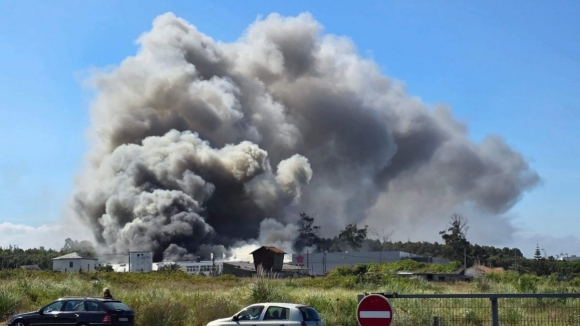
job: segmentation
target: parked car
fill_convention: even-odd
[[[133,310],[119,300],[87,297],[64,297],[52,302],[36,311],[24,313],[16,314],[9,320],[8,325],[13,326],[69,325],[74,326],[89,325],[108,325],[133,326],[135,316]]]
[[[258,303],[249,306],[234,315],[230,317],[215,320],[207,324],[207,326],[237,326],[241,325],[256,326],[323,326],[324,324],[315,308],[303,305],[290,303]]]

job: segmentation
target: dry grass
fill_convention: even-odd
[[[263,278],[246,279],[224,276],[212,278],[187,275],[183,273],[151,273],[145,274],[99,273],[66,274],[15,270],[11,271],[0,271],[0,321],[17,312],[35,310],[61,296],[75,295],[100,296],[103,287],[110,287],[114,296],[123,301],[135,310],[137,322],[140,326],[159,325],[186,325],[203,326],[212,320],[232,315],[248,304],[266,301],[285,301],[306,304],[314,307],[320,312],[327,326],[357,326],[355,315],[358,294],[362,292],[439,293],[521,292],[528,289],[534,289],[539,292],[578,292],[577,282],[563,283],[547,278],[520,277],[508,275],[470,283],[431,283],[389,275],[377,276],[332,276],[321,278],[287,279],[283,280]],[[466,324],[475,325],[485,322],[489,316],[488,303],[475,300],[460,300],[443,302],[435,300],[398,300],[395,307],[399,317],[396,325],[430,325],[435,307],[443,308],[440,313]],[[546,316],[563,311],[578,311],[578,299],[565,302],[542,302],[527,300],[521,310],[516,303],[500,311],[507,324],[518,321],[522,313],[529,311]],[[547,305],[551,310],[538,309]],[[566,317],[576,322],[573,315]],[[563,310],[554,310],[559,307],[568,308]]]

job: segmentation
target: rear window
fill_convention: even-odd
[[[103,304],[106,308],[110,310],[123,311],[131,311],[131,309],[123,303],[121,302],[103,302]]]
[[[308,307],[300,307],[299,310],[301,311],[303,319],[303,321],[319,321],[321,320],[318,313],[314,308]]]

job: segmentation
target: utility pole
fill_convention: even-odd
[[[467,269],[466,260],[466,248],[464,248],[464,270]]]

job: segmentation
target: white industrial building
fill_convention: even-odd
[[[91,272],[95,270],[95,267],[97,260],[96,258],[85,256],[75,252],[69,254],[54,258],[53,259],[53,270],[56,271],[66,272],[79,271],[87,271]]]
[[[153,253],[149,251],[131,251],[127,254],[102,254],[100,260],[99,265],[104,266],[108,265],[112,267],[115,272],[151,272],[153,269]]]
[[[153,263],[153,270],[156,271],[160,268],[169,265],[174,264],[179,265],[182,270],[189,274],[194,275],[198,275],[203,274],[207,276],[211,275],[213,270],[218,275],[222,274],[223,266],[223,261],[176,261],[174,262],[163,262]]]
[[[151,272],[153,267],[153,252],[143,251],[136,252],[130,251],[129,256],[128,267],[130,272]]]
[[[324,275],[334,268],[342,266],[351,266],[363,263],[383,263],[394,262],[405,259],[413,259],[419,261],[433,263],[448,263],[450,260],[432,257],[426,257],[401,251],[373,251],[371,252],[338,252],[316,253],[308,253],[292,254],[292,265],[304,267],[308,269],[310,275]]]

